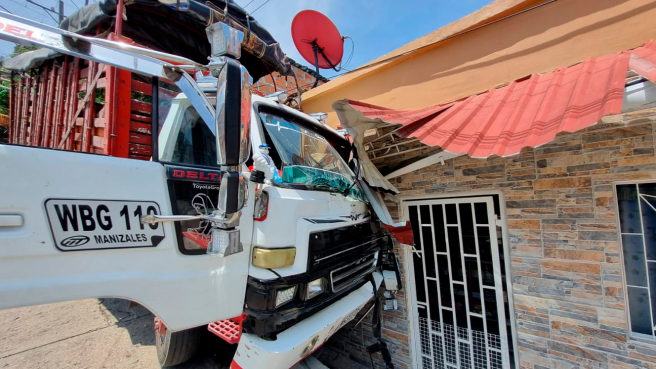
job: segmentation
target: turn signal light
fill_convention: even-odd
[[[255,204],[255,208],[253,217],[255,221],[263,221],[267,218],[268,210],[268,206],[269,200],[267,192],[262,191],[259,195]]]
[[[256,267],[267,269],[268,268],[281,268],[291,266],[294,264],[296,251],[295,247],[271,249],[262,248],[258,247],[254,247],[252,257],[252,265]]]

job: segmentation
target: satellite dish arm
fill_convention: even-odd
[[[319,69],[318,54],[321,54],[324,60],[329,64],[331,68],[337,72],[341,70],[336,67],[323,52],[324,48],[319,47],[317,43],[318,39],[314,39],[311,43],[314,54],[315,64],[314,62],[316,73],[315,80],[314,84],[312,88],[317,87],[319,80]]]
[[[317,43],[316,44],[317,39],[316,39],[312,41],[312,46],[314,54],[315,64],[314,62],[316,73],[315,80],[312,88],[313,88],[317,87],[319,80],[318,75],[319,77],[319,68],[318,57],[318,53],[321,49],[319,47]],[[323,54],[322,50],[322,54],[323,56]]]

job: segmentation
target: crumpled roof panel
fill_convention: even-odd
[[[636,49],[600,57],[591,57],[579,64],[558,69],[552,73],[536,74],[501,87],[451,103],[412,111],[403,111],[388,109],[350,100],[351,105],[368,117],[404,125],[396,134],[406,137],[416,137],[423,143],[441,148],[455,154],[466,154],[472,157],[505,156],[515,155],[525,147],[535,147],[552,141],[559,132],[574,132],[595,124],[604,116],[621,113],[627,69],[631,69],[652,81],[656,80],[656,41],[651,41]]]

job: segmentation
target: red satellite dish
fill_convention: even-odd
[[[343,39],[337,28],[330,19],[321,13],[313,10],[305,10],[298,13],[293,20],[291,29],[292,35],[296,48],[306,61],[318,68],[327,69],[335,69],[341,61],[343,56]]]

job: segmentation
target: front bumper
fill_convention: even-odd
[[[243,324],[244,331],[258,336],[268,340],[275,340],[277,334],[306,318],[313,315],[367,283],[367,276],[374,271],[378,263],[379,249],[371,249],[347,262],[343,267],[325,269],[295,276],[287,276],[282,279],[262,281],[249,277],[248,285],[246,293],[246,306],[245,311],[247,317]],[[322,278],[324,282],[324,292],[314,298],[308,299],[304,296],[309,281]],[[296,286],[296,293],[292,300],[278,307],[276,305],[276,296],[278,292]]]
[[[267,341],[253,334],[243,333],[240,340],[233,362],[232,368],[254,369],[258,368],[277,369],[288,369],[294,365],[319,347],[340,328],[353,319],[362,308],[373,296],[371,283],[366,283],[319,312],[307,318],[278,334],[276,341]],[[377,271],[373,273],[377,289],[382,281],[382,274]],[[308,346],[314,340],[312,348],[308,350]]]

